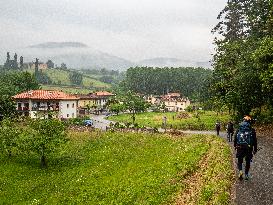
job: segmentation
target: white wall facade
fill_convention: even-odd
[[[77,100],[61,100],[59,104],[59,118],[69,119],[70,118],[76,118],[77,116]]]

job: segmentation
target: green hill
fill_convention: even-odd
[[[51,84],[43,84],[41,85],[42,89],[46,89],[61,90],[72,93],[89,93],[94,90],[106,90],[112,87],[111,86],[111,85],[100,81],[100,80],[95,78],[95,76],[93,77],[83,74],[82,86],[72,84],[69,78],[69,74],[74,71],[68,70],[52,69],[49,69],[41,71],[48,76],[52,82]],[[35,73],[33,69],[27,71],[33,73]]]

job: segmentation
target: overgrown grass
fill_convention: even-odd
[[[63,147],[61,152],[53,155],[49,157],[49,169],[39,169],[39,159],[31,154],[21,156],[18,154],[9,159],[0,154],[0,204],[121,204],[167,204],[171,203],[178,192],[183,191],[184,187],[183,179],[187,177],[199,169],[198,164],[202,157],[210,151],[211,141],[222,146],[215,146],[216,155],[222,152],[227,145],[223,144],[221,140],[215,137],[208,138],[199,135],[177,138],[159,134],[113,133],[109,133],[94,132],[92,133],[85,132],[81,133],[71,133],[69,142]],[[224,191],[225,194],[229,184],[212,182],[208,180],[207,185],[212,186],[213,192],[209,200],[213,199]],[[211,164],[219,167],[216,169],[212,168],[214,171],[212,176],[225,172],[229,173],[230,166],[223,165],[222,160]],[[229,200],[229,195],[225,195],[225,202]],[[226,153],[223,157],[229,158],[230,153]],[[217,187],[216,192],[213,187]],[[199,200],[203,200],[201,195]],[[221,185],[221,189],[217,188]]]
[[[230,147],[226,146],[226,143],[222,141],[213,141],[211,144],[211,148],[208,154],[207,167],[202,174],[202,180],[203,184],[200,188],[201,191],[198,196],[198,204],[226,204],[226,205],[230,204],[230,191],[232,184],[234,180],[234,172],[232,169],[232,165],[230,156],[232,155]],[[221,148],[223,149],[219,149],[219,145]]]
[[[167,128],[173,128],[185,130],[211,130],[215,129],[215,122],[220,121],[222,125],[222,129],[225,129],[225,126],[231,118],[227,113],[222,113],[218,115],[214,112],[210,111],[200,111],[197,113],[189,113],[190,118],[183,119],[179,119],[178,116],[179,114],[174,112],[160,113],[150,112],[144,113],[140,113],[136,115],[136,123],[143,126],[152,127],[161,127],[162,125],[163,117],[166,116],[167,118]],[[132,122],[131,114],[122,114],[109,117],[110,120],[120,122]]]

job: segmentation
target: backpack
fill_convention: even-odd
[[[242,122],[239,127],[239,130],[236,137],[237,137],[237,143],[238,145],[247,146],[252,146],[253,144],[253,136],[252,129],[250,123],[246,122]]]
[[[227,127],[227,131],[232,132],[234,131],[233,124],[232,123],[228,123]]]

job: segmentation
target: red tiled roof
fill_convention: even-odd
[[[98,96],[94,94],[82,95],[81,94],[76,96],[80,99],[88,99],[86,100],[91,99],[98,99],[99,97]]]
[[[32,90],[30,91],[24,92],[13,96],[13,99],[33,99],[50,100],[74,100],[78,99],[76,96],[69,94],[64,93],[64,92],[52,90]]]
[[[96,92],[95,95],[100,96],[113,96],[115,95],[111,93],[106,91],[98,91],[100,92]]]

